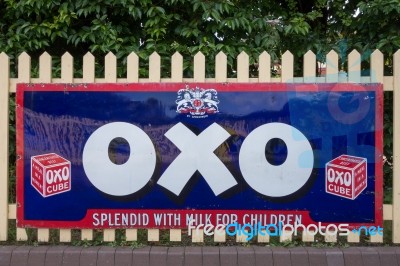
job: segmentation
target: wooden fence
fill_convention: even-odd
[[[289,51],[282,55],[280,77],[271,77],[271,59],[268,53],[264,52],[259,56],[258,65],[259,71],[258,78],[249,78],[249,56],[243,52],[237,56],[237,78],[227,78],[227,56],[221,52],[215,57],[215,78],[206,78],[206,67],[205,56],[199,52],[194,58],[194,66],[193,78],[183,78],[183,58],[178,52],[171,57],[171,78],[161,78],[161,58],[156,52],[151,55],[149,61],[149,78],[139,78],[139,57],[133,53],[127,57],[127,78],[117,78],[117,60],[114,54],[110,53],[105,57],[105,78],[96,78],[95,73],[95,57],[89,53],[83,57],[83,78],[74,78],[73,57],[67,53],[61,57],[61,78],[52,78],[52,57],[45,52],[39,59],[39,73],[38,78],[31,78],[31,58],[25,52],[18,57],[18,78],[11,78],[10,65],[10,58],[4,53],[0,53],[0,241],[8,241],[9,221],[16,219],[16,203],[10,203],[9,194],[9,161],[8,157],[9,145],[9,95],[16,92],[16,83],[105,83],[170,82],[246,82],[250,83],[267,82],[312,83],[340,82],[367,83],[383,83],[385,91],[393,91],[393,106],[394,116],[393,135],[393,204],[384,204],[383,209],[384,220],[392,220],[392,243],[400,243],[400,139],[394,136],[400,136],[400,75],[400,50],[395,53],[393,59],[393,76],[384,76],[384,55],[378,50],[372,52],[370,60],[370,76],[361,76],[361,55],[355,50],[348,55],[347,76],[339,75],[339,55],[334,51],[329,52],[326,57],[326,74],[323,78],[316,75],[317,63],[315,54],[310,51],[304,54],[303,77],[294,77],[294,57]],[[49,242],[50,229],[37,229],[37,241],[42,242]],[[71,242],[71,229],[59,229],[59,242]],[[160,241],[160,229],[147,229],[147,241]],[[169,241],[181,241],[183,232],[179,229],[170,229],[169,234]],[[125,229],[125,235],[126,241],[135,241],[138,237],[138,229]],[[104,229],[103,234],[103,241],[115,241],[115,229]],[[28,239],[26,229],[16,228],[16,240],[24,242]],[[80,235],[81,239],[93,240],[94,230],[82,229]],[[351,233],[347,238],[348,242],[356,243],[361,241],[359,235]],[[214,234],[214,242],[226,242],[226,235],[219,234]],[[203,234],[192,234],[192,242],[204,242]],[[301,241],[310,242],[315,241],[314,236],[303,233]],[[383,243],[383,236],[370,236],[369,242]],[[269,236],[258,236],[257,242],[270,242]],[[325,242],[337,242],[337,236],[325,236]],[[282,234],[280,241],[291,240],[293,236]],[[244,235],[235,237],[237,242],[246,242]]]

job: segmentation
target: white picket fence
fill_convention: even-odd
[[[281,77],[271,77],[271,59],[269,54],[265,52],[260,55],[258,62],[259,73],[258,78],[249,78],[249,56],[243,52],[237,56],[237,78],[228,78],[227,69],[227,56],[221,52],[215,57],[215,77],[206,79],[206,65],[205,56],[199,52],[194,58],[194,66],[193,78],[183,78],[183,58],[178,52],[171,57],[171,78],[161,78],[161,58],[156,52],[151,55],[149,61],[149,78],[139,78],[139,58],[134,52],[127,57],[127,78],[117,78],[117,60],[114,54],[110,53],[105,57],[105,75],[102,79],[95,76],[95,57],[88,52],[83,59],[83,78],[74,78],[73,58],[68,52],[61,57],[61,78],[52,78],[52,58],[47,52],[39,57],[39,78],[31,78],[31,57],[23,52],[18,58],[18,78],[10,78],[10,58],[4,53],[0,53],[0,241],[8,241],[9,220],[16,219],[16,203],[10,203],[8,194],[9,176],[9,161],[8,156],[9,140],[9,96],[16,92],[16,83],[126,83],[165,82],[234,82],[248,83],[271,82],[304,83],[382,83],[385,91],[393,91],[394,122],[393,129],[394,156],[393,161],[393,204],[383,206],[383,212],[384,220],[392,220],[392,243],[400,243],[400,139],[394,136],[400,136],[400,74],[400,50],[395,53],[393,59],[394,76],[384,76],[384,55],[377,49],[371,55],[370,76],[361,76],[361,55],[355,50],[348,55],[347,78],[339,74],[339,55],[334,51],[329,52],[326,57],[326,74],[323,78],[316,75],[316,68],[317,64],[316,55],[310,51],[304,55],[303,77],[294,77],[294,56],[289,52],[284,53],[281,62]],[[37,229],[37,238],[39,242],[49,242],[50,229]],[[71,242],[71,229],[59,229],[59,242]],[[147,235],[148,241],[160,241],[160,229],[147,229]],[[103,242],[115,241],[115,229],[104,229],[103,234]],[[169,233],[170,241],[181,241],[183,232],[179,229],[171,229]],[[126,241],[135,241],[138,237],[138,229],[125,229]],[[26,229],[16,228],[16,240],[25,242],[28,238]],[[81,239],[93,240],[94,230],[84,229],[81,232]],[[352,233],[347,237],[347,241],[354,243],[360,242],[360,236]],[[204,234],[192,234],[192,242],[204,242]],[[214,234],[214,242],[225,242],[227,236],[223,234]],[[301,241],[314,242],[314,236],[303,233]],[[383,236],[370,236],[370,242],[383,243]],[[270,242],[269,236],[258,235],[257,242]],[[326,235],[325,242],[336,242],[338,237]],[[293,236],[284,234],[280,237],[280,241],[291,240]],[[246,242],[246,236],[236,236],[236,242]]]

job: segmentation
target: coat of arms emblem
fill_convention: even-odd
[[[196,86],[196,88],[190,88],[186,85],[185,89],[181,89],[176,93],[178,94],[176,102],[177,106],[177,111],[178,113],[191,115],[193,117],[206,117],[210,114],[214,114],[219,112],[218,107],[219,101],[217,95],[217,91],[214,89],[206,89],[200,88]]]

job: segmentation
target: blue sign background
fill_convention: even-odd
[[[158,91],[154,92],[134,91],[129,92],[103,91],[24,91],[23,114],[24,162],[24,181],[24,220],[80,221],[85,216],[88,209],[182,209],[257,210],[307,210],[314,221],[329,222],[370,223],[375,221],[375,179],[376,131],[377,94],[372,90],[359,92],[351,91],[247,91],[218,91],[219,113],[213,114],[205,118],[193,118],[176,112],[177,91]],[[273,198],[262,196],[247,185],[240,173],[238,162],[238,156],[242,142],[249,133],[259,126],[270,122],[277,122],[289,124],[301,131],[311,143],[314,153],[314,168],[311,179],[298,193],[282,198]],[[86,177],[82,164],[82,154],[84,145],[91,134],[102,125],[117,121],[131,123],[141,128],[150,136],[159,155],[156,173],[149,184],[139,192],[133,195],[119,198],[105,194],[95,188]],[[163,134],[179,121],[198,134],[215,122],[225,128],[232,136],[215,152],[228,167],[234,175],[239,184],[231,190],[219,197],[215,196],[208,185],[198,172],[192,178],[181,197],[175,196],[164,189],[155,182],[177,155],[179,151]],[[342,154],[352,155],[367,158],[368,187],[354,200],[345,199],[325,192],[325,163]],[[70,192],[44,198],[30,185],[30,160],[31,156],[53,152],[71,161],[72,184]],[[278,165],[285,158],[287,150],[284,145],[272,146],[273,158]],[[129,149],[123,145],[119,145],[116,156],[124,160]],[[343,114],[350,117],[352,123],[342,122]],[[201,84],[205,88],[209,88],[207,84]],[[340,110],[334,114],[332,110]]]

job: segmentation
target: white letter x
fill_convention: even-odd
[[[166,132],[165,136],[179,148],[181,152],[165,171],[159,179],[158,184],[169,190],[175,194],[179,195],[196,170],[200,172],[216,196],[217,195],[236,185],[236,181],[230,172],[220,160],[213,152],[223,142],[231,136],[228,132],[216,123],[214,123],[197,136],[182,123],[178,123]]]

